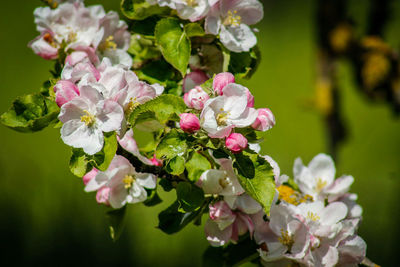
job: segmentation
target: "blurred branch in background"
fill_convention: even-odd
[[[347,131],[340,105],[341,89],[338,85],[336,74],[337,66],[342,59],[349,60],[353,68],[357,86],[361,92],[374,102],[384,102],[391,106],[397,115],[400,110],[400,89],[399,60],[397,52],[384,41],[384,33],[385,27],[390,17],[390,8],[391,0],[371,0],[365,36],[357,37],[354,24],[347,14],[347,2],[342,0],[320,0],[317,5],[316,26],[318,47],[316,81],[315,106],[324,118],[327,133],[329,137],[329,152],[337,159],[337,149],[341,142],[345,140]]]

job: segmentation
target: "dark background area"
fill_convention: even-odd
[[[104,214],[104,208],[96,203],[94,194],[88,194],[83,191],[83,183],[69,172],[68,165],[71,150],[59,138],[59,129],[49,129],[33,134],[22,134],[0,126],[1,151],[0,156],[0,266],[106,266],[197,266],[201,265],[201,255],[208,245],[202,228],[191,225],[179,233],[169,237],[156,228],[158,213],[173,201],[174,193],[162,193],[163,204],[150,208],[139,205],[130,205],[127,227],[120,240],[114,243],[110,238]],[[292,176],[293,160],[300,155],[306,163],[316,154],[327,151],[327,138],[321,116],[308,105],[314,92],[316,48],[315,39],[315,0],[263,1],[265,14],[263,21],[257,26],[260,30],[258,37],[263,59],[257,72],[250,81],[243,82],[255,95],[256,107],[269,107],[276,116],[277,125],[265,135],[262,152],[271,156],[279,163],[282,172]],[[359,203],[364,207],[364,218],[359,233],[368,244],[368,257],[383,266],[396,266],[397,260],[400,217],[399,203],[400,175],[400,122],[392,114],[390,108],[382,104],[374,104],[369,101],[354,88],[354,77],[346,61],[340,63],[339,79],[342,90],[342,105],[345,121],[349,128],[349,138],[338,151],[337,176],[350,173],[356,178],[351,190],[359,195]],[[49,79],[52,63],[39,58],[26,46],[37,34],[33,20],[33,9],[41,4],[40,0],[20,1],[2,1],[2,14],[0,18],[0,112],[6,111],[15,97],[37,91],[44,80]],[[400,44],[400,1],[393,1],[393,16],[384,35],[392,46],[398,48]],[[349,10],[361,31],[365,24],[369,1],[349,0]],[[86,4],[101,3],[108,10],[119,10],[118,0],[91,1]]]

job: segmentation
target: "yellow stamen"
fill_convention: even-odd
[[[327,181],[324,181],[320,178],[318,178],[316,187],[315,188],[317,192],[321,192],[323,188],[327,185]]]
[[[279,193],[279,200],[282,200],[290,204],[298,206],[296,205],[299,205],[301,203],[312,201],[312,197],[308,195],[305,195],[303,196],[298,192],[294,190],[290,187],[285,185],[280,185],[277,189]]]
[[[315,222],[316,220],[317,222],[320,218],[317,214],[312,212],[308,212],[307,215],[307,219],[308,219]]]
[[[77,33],[73,31],[70,31],[67,38],[67,42],[70,43],[75,42],[77,39]]]
[[[227,118],[229,114],[230,113],[224,112],[225,111],[221,108],[220,110],[222,113],[217,114],[216,120],[218,125],[221,126],[226,126],[227,124]]]
[[[279,242],[288,247],[288,251],[290,251],[294,243],[294,241],[292,237],[288,232],[289,231],[281,229],[281,235],[282,236],[278,237]]]
[[[187,5],[191,7],[194,7],[198,5],[197,1],[195,0],[186,0]]]
[[[133,175],[126,175],[123,180],[123,181],[125,185],[124,187],[127,189],[131,188],[133,183],[135,182],[135,179]]]
[[[104,51],[109,49],[114,50],[118,49],[117,48],[117,45],[114,40],[114,36],[111,35],[107,37],[106,40],[101,43],[98,48],[100,51]]]
[[[240,15],[237,15],[237,11],[236,10],[232,12],[229,9],[228,14],[223,23],[224,25],[228,26],[228,25],[236,27],[240,25],[242,19]]]
[[[132,112],[136,107],[140,105],[140,103],[138,102],[136,97],[132,98],[130,98],[130,101],[125,109],[125,113],[128,114]]]
[[[93,125],[95,121],[95,116],[91,114],[86,110],[84,110],[84,113],[87,114],[80,117],[81,121],[85,123],[85,125],[89,127]]]
[[[227,176],[223,177],[225,178],[219,179],[219,183],[222,188],[226,188],[227,186],[231,184],[231,183],[228,177]]]

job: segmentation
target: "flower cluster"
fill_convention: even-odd
[[[130,42],[130,34],[127,30],[127,24],[119,19],[118,13],[113,11],[106,13],[101,5],[85,7],[82,0],[63,2],[55,10],[48,7],[39,7],[34,11],[35,21],[40,35],[31,41],[29,45],[37,55],[49,60],[59,58],[63,53],[72,54],[72,58],[77,59],[88,58],[92,63],[97,64],[103,57],[107,57],[115,64],[123,64],[129,68],[132,64],[132,60],[127,52]]]
[[[294,167],[294,183],[299,186],[297,191],[288,185],[288,177],[284,175],[276,177],[277,191],[276,203],[272,205],[269,217],[261,212],[252,217],[254,224],[254,240],[262,246],[259,250],[262,260],[267,266],[269,262],[280,261],[284,264],[293,261],[305,266],[348,266],[358,264],[364,259],[366,251],[366,245],[362,238],[358,236],[356,232],[361,220],[362,208],[355,202],[357,195],[348,193],[350,185],[355,181],[352,176],[343,176],[335,180],[335,168],[334,163],[330,157],[324,154],[318,154],[307,167],[303,165],[300,158],[296,159]]]
[[[167,6],[177,11],[179,17],[193,22],[205,19],[205,29],[206,33],[218,36],[225,47],[234,52],[240,52],[247,51],[256,45],[257,41],[253,31],[249,26],[258,23],[263,17],[263,5],[257,0],[172,0],[146,0],[151,4],[157,4],[160,6]]]
[[[34,14],[40,36],[29,44],[35,53],[46,59],[57,60],[53,77],[41,92],[22,99],[1,117],[2,123],[18,131],[38,131],[54,122],[61,130],[61,140],[73,149],[69,167],[75,175],[83,178],[86,192],[96,192],[97,202],[123,212],[126,205],[143,202],[147,205],[157,205],[160,201],[157,192],[159,184],[166,192],[176,190],[176,201],[159,214],[159,229],[169,234],[179,231],[191,221],[198,222],[204,213],[210,214],[205,226],[206,238],[212,246],[226,246],[247,237],[256,243],[262,263],[294,263],[307,266],[345,266],[359,263],[365,258],[366,243],[356,234],[363,209],[356,203],[357,195],[348,192],[354,179],[351,175],[335,179],[335,167],[331,158],[323,154],[318,155],[305,167],[300,159],[295,160],[293,179],[281,174],[278,164],[269,156],[260,155],[261,132],[269,131],[275,124],[275,117],[269,108],[255,108],[255,99],[249,89],[236,82],[238,77],[244,77],[258,64],[252,53],[230,53],[212,36],[211,44],[190,43],[193,37],[209,38],[207,34],[218,36],[220,42],[233,52],[249,51],[256,43],[255,33],[247,26],[257,23],[263,17],[262,4],[256,0],[148,0],[141,8],[141,15],[154,12],[154,4],[176,10],[170,14],[196,23],[179,24],[177,18],[158,18],[154,32],[154,39],[143,34],[135,34],[128,54],[131,38],[126,22],[120,21],[116,12],[105,13],[101,6],[85,7],[82,0],[64,2],[58,5],[36,9]],[[154,140],[145,146],[139,146],[134,138],[134,129],[150,132]],[[221,63],[209,59],[206,68],[201,61],[213,56],[217,46],[225,51],[224,72],[219,71]],[[189,34],[191,29],[204,25],[205,35],[197,30]],[[242,56],[250,63],[246,66],[239,66]],[[122,8],[137,2],[123,2]],[[136,62],[132,68],[133,56]]]
[[[254,107],[254,97],[247,88],[239,84],[235,83],[235,77],[230,73],[227,72],[218,74],[213,78],[212,91],[209,95],[203,90],[201,86],[195,83],[191,75],[187,75],[185,79],[191,79],[191,82],[186,82],[186,84],[190,84],[195,87],[191,89],[184,95],[185,104],[192,109],[195,114],[200,113],[200,119],[194,114],[186,114],[181,118],[180,125],[181,129],[187,132],[193,132],[202,129],[212,138],[226,138],[225,143],[227,148],[234,153],[238,153],[247,148],[248,140],[240,133],[234,133],[235,129],[240,128],[251,127],[255,130],[260,131],[267,131],[275,125],[275,119],[271,111],[267,108],[263,108],[256,110]]]

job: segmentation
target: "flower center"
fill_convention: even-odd
[[[312,197],[308,195],[302,195],[298,192],[294,190],[290,187],[285,185],[280,185],[277,189],[279,193],[279,200],[282,200],[288,203],[296,206],[300,204],[308,201],[312,201]]]
[[[294,243],[294,241],[292,237],[288,232],[287,230],[281,229],[281,235],[282,236],[278,237],[279,242],[288,247],[288,251],[290,251]]]
[[[198,5],[197,0],[186,0],[187,5],[191,7],[194,7]]]
[[[308,219],[315,222],[319,220],[320,218],[317,214],[309,211],[307,214],[307,219]]]
[[[71,30],[68,34],[67,38],[67,42],[70,43],[75,42],[77,39],[77,33]]]
[[[237,15],[237,11],[235,9],[233,12],[230,10],[229,9],[227,16],[224,21],[223,24],[226,26],[230,25],[236,27],[240,25],[242,19],[240,15]]]
[[[117,45],[114,40],[114,36],[111,35],[107,37],[106,40],[101,43],[98,48],[100,51],[104,51],[109,49],[114,50],[118,49],[117,48]]]
[[[219,183],[221,187],[225,189],[227,186],[231,185],[231,182],[229,178],[225,175],[225,177],[220,179],[219,178]]]
[[[79,118],[82,120],[80,121],[85,123],[85,125],[89,127],[93,125],[95,121],[95,116],[91,114],[86,110],[82,111],[87,115],[84,115]]]
[[[218,125],[221,126],[226,126],[227,124],[227,118],[229,114],[228,112],[225,112],[222,108],[220,109],[221,113],[217,114],[216,120]]]
[[[124,187],[127,189],[131,188],[133,183],[135,182],[135,178],[134,175],[126,175],[123,180],[123,181],[125,185]]]
[[[133,97],[135,98],[130,98],[130,102],[128,103],[126,108],[125,110],[126,114],[128,114],[132,112],[136,107],[140,105],[141,104],[137,101],[137,97]]]
[[[327,181],[324,181],[320,178],[318,178],[317,181],[316,188],[315,188],[317,192],[321,192],[323,188],[327,185]]]

